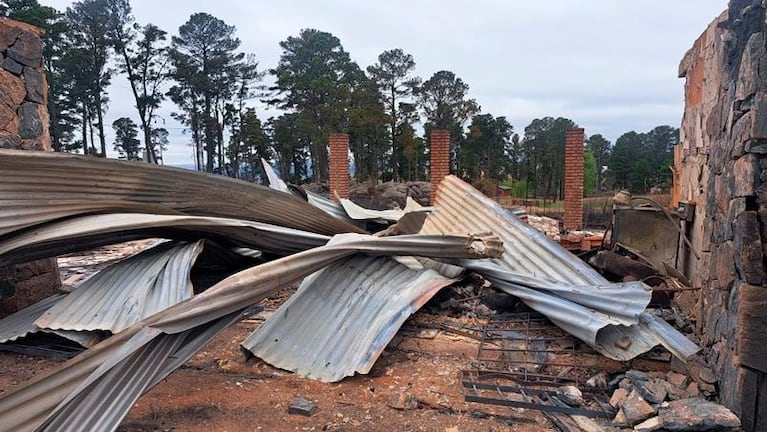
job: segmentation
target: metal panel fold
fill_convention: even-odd
[[[205,173],[163,166],[58,153],[0,150],[0,235],[42,223],[76,215],[117,212],[135,212],[236,218],[274,224],[295,229],[329,235],[348,232],[364,232],[357,227],[334,218],[293,196],[259,185]]]
[[[77,286],[71,293],[44,312],[35,322],[38,327],[51,330],[63,330],[86,331],[104,330],[116,333],[145,318],[192,297],[193,290],[190,278],[191,269],[197,257],[202,252],[203,240],[193,243],[183,243],[165,242],[103,269]]]
[[[216,334],[211,328],[264,298],[272,292],[338,261],[359,253],[375,256],[421,256],[454,259],[497,257],[502,253],[502,245],[497,237],[486,235],[457,236],[451,235],[422,235],[379,238],[354,234],[339,235],[334,243],[265,263],[234,274],[200,294],[144,319],[109,338],[64,364],[52,372],[36,378],[23,386],[0,396],[0,423],[5,429],[17,431],[48,430],[92,430],[90,424],[78,425],[77,419],[94,412],[94,405],[108,406],[108,422],[97,428],[105,431],[114,430],[138,396],[182,363],[175,359],[182,357],[175,350],[140,350],[149,344],[162,343],[168,336],[189,332],[200,336],[183,354],[191,356]],[[141,372],[141,380],[121,379],[118,385],[97,385],[114,382],[111,378],[128,377]],[[48,422],[55,426],[40,428]]]
[[[498,204],[455,176],[447,176],[440,184],[434,201],[436,209],[427,217],[421,232],[431,234],[488,231],[500,236],[504,246],[504,254],[500,259],[490,260],[487,264],[469,263],[463,264],[485,277],[502,289],[518,297],[532,308],[545,315],[557,325],[590,345],[603,355],[616,360],[628,360],[661,344],[683,360],[698,351],[698,347],[666,322],[643,310],[649,302],[648,288],[635,284],[613,285],[584,262],[519,219]],[[628,350],[620,348],[624,343],[618,342],[627,337],[632,342]],[[620,295],[620,304],[608,293],[614,288],[616,296]],[[616,309],[632,312],[621,316]]]
[[[419,309],[441,289],[455,281],[429,269],[413,270],[393,259],[382,257],[352,257],[324,269],[304,279],[297,292],[242,343],[242,347],[274,366],[295,372],[300,375],[325,382],[335,382],[356,372],[367,374],[383,350],[407,318]]]

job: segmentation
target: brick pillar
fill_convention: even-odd
[[[47,93],[48,89],[43,68],[41,33],[39,29],[29,25],[6,19],[0,19],[0,58],[6,58],[0,71],[0,131],[0,148],[51,151],[51,143],[47,105]],[[57,292],[61,285],[58,267],[56,259],[46,259],[33,262],[0,268],[0,317],[6,316],[24,308]]]
[[[329,136],[330,165],[329,182],[331,199],[335,200],[337,195],[343,199],[348,199],[350,182],[349,175],[349,135],[340,133],[334,133]]]
[[[442,179],[450,174],[450,133],[446,130],[432,130],[430,137],[430,170],[431,192],[431,201],[433,204],[436,194],[437,188]]]
[[[565,230],[575,230],[583,228],[583,193],[584,171],[584,128],[574,128],[566,131],[565,144],[565,179],[564,190],[565,202],[564,225]]]

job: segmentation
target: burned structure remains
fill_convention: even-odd
[[[680,63],[679,76],[685,78],[685,112],[682,124],[680,142],[675,154],[675,171],[679,180],[681,205],[694,206],[694,216],[686,228],[700,259],[686,249],[686,272],[694,285],[703,288],[695,300],[698,332],[709,362],[720,380],[719,389],[722,401],[741,416],[745,431],[767,430],[767,288],[765,273],[765,257],[767,234],[767,31],[765,11],[767,2],[756,0],[733,0],[726,11],[709,25]]]
[[[0,396],[0,427],[23,431],[116,430],[138,399],[183,365],[227,327],[252,313],[254,307],[277,291],[298,284],[298,289],[238,346],[272,366],[324,382],[336,382],[356,374],[367,374],[407,320],[443,289],[465,280],[514,302],[516,309],[493,315],[479,331],[479,363],[530,364],[534,366],[474,369],[460,380],[467,401],[490,400],[498,404],[568,415],[583,429],[593,416],[620,428],[690,430],[703,427],[767,431],[767,246],[767,0],[734,0],[695,43],[680,64],[686,102],[680,142],[675,151],[673,208],[639,208],[614,201],[610,247],[601,233],[596,240],[583,232],[584,128],[567,130],[564,227],[591,258],[570,253],[555,221],[554,236],[529,224],[523,209],[508,209],[451,173],[450,134],[444,130],[430,131],[431,207],[424,207],[407,194],[404,208],[369,209],[349,200],[349,135],[330,134],[330,197],[284,183],[264,160],[262,168],[270,186],[157,165],[51,153],[40,40],[35,28],[0,20],[0,319],[0,345],[34,335],[54,335],[80,345],[84,352]],[[67,292],[60,292],[55,257],[135,239],[154,243],[141,252],[108,265]],[[597,264],[601,253],[651,269],[647,277],[614,273]],[[536,374],[549,389],[528,395],[525,380]],[[643,372],[632,368],[650,357],[659,370]],[[512,384],[484,381],[487,372],[503,374]],[[603,399],[583,400],[584,394],[599,394]],[[650,283],[651,278],[685,283]],[[703,397],[718,398],[729,410]],[[581,365],[582,376],[567,375]],[[563,366],[555,375],[545,367]],[[629,253],[616,253],[618,243]]]
[[[0,19],[0,149],[51,151],[51,145],[47,99],[48,87],[43,67],[43,48],[40,30],[30,25],[7,19]],[[13,266],[0,266],[0,318],[25,308],[55,293],[61,285],[56,261],[52,259],[45,259]]]

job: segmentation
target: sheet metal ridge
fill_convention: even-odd
[[[241,344],[244,348],[274,366],[295,372],[302,376],[326,382],[335,382],[355,373],[368,373],[385,347],[408,317],[416,311],[441,289],[455,281],[428,269],[414,270],[389,258],[375,257],[353,257],[331,266],[306,278],[297,292]]]
[[[0,343],[12,342],[29,334],[38,332],[40,330],[35,322],[44,312],[64,298],[66,294],[56,294],[40,301],[4,318],[0,320]]]
[[[606,284],[606,280],[592,268],[533,228],[518,219],[510,212],[469,185],[454,176],[448,176],[441,183],[438,189],[435,204],[436,210],[427,218],[422,232],[429,233],[449,233],[491,231],[500,237],[504,244],[505,252],[500,261],[511,270],[536,276],[544,276],[555,280],[583,285],[588,284]]]
[[[132,211],[140,204],[198,216],[231,217],[276,224],[306,231],[330,235],[347,232],[362,232],[359,228],[334,218],[293,196],[259,185],[212,174],[150,164],[89,157],[70,154],[8,150],[0,150],[0,210],[8,205],[25,206],[31,209],[47,205],[55,205],[63,201],[94,204],[88,212]],[[5,211],[0,211],[0,235],[40,223],[41,213],[33,213],[21,218]],[[74,209],[68,209],[69,215],[77,214]]]
[[[68,296],[46,311],[35,322],[40,328],[54,330],[92,331],[104,330],[116,333],[145,318],[193,296],[193,290],[189,279],[191,268],[196,258],[202,252],[203,240],[193,243],[165,242],[103,269],[77,286]]]

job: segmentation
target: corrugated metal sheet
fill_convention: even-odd
[[[319,209],[337,219],[352,224],[364,231],[364,223],[360,223],[350,218],[339,203],[333,201],[319,194],[294,186],[292,187],[286,184],[276,173],[269,163],[262,158],[261,162],[268,179],[270,188],[283,192],[292,194],[307,201],[311,205]]]
[[[241,344],[244,348],[274,366],[295,372],[300,375],[325,382],[336,382],[357,372],[367,374],[384,348],[394,336],[405,320],[436,294],[439,290],[455,281],[432,270],[413,270],[389,258],[379,257],[352,257],[322,270],[306,278],[297,292]]]
[[[602,285],[608,283],[598,272],[538,231],[521,221],[495,201],[489,198],[471,186],[454,176],[447,176],[440,184],[436,192],[435,209],[427,219],[422,229],[422,233],[493,232],[503,240],[505,252],[498,262],[507,269],[532,276],[539,276],[558,281],[583,285],[590,284]]]
[[[321,195],[304,189],[308,203],[315,207],[340,220],[343,220],[362,228],[365,222],[356,221],[350,217],[340,204]]]
[[[605,356],[618,360],[628,360],[661,344],[683,360],[700,349],[667,323],[646,312],[632,315],[639,308],[644,309],[649,301],[644,288],[633,285],[622,286],[629,291],[620,299],[626,303],[617,306],[634,312],[617,320],[610,312],[615,306],[615,297],[584,294],[584,290],[602,291],[610,283],[592,268],[541,233],[521,221],[498,204],[455,176],[448,176],[441,182],[435,197],[435,211],[431,213],[424,224],[422,232],[429,233],[493,232],[503,240],[504,255],[487,265],[464,263],[503,289],[517,296],[534,309],[543,314],[560,327],[589,344]],[[535,290],[525,286],[515,274],[534,278],[526,281],[528,286],[540,278]],[[621,349],[618,340],[628,336],[633,342],[628,350]]]
[[[406,197],[406,204],[405,209],[399,210],[373,210],[365,208],[347,199],[340,199],[341,205],[348,216],[354,220],[368,220],[373,221],[396,222],[409,212],[418,212],[422,211],[427,212],[432,208],[426,208],[422,206],[410,197]]]
[[[67,295],[58,293],[0,320],[0,343],[12,342],[29,335],[40,332],[51,333],[75,342],[87,348],[92,346],[103,339],[103,333],[86,331],[81,332],[75,331],[57,331],[39,328],[35,322],[43,313],[63,299]]]
[[[362,232],[359,228],[334,218],[293,196],[258,185],[215,175],[169,167],[59,153],[0,150],[0,235],[45,222],[80,214],[114,212],[137,212],[163,214],[180,213],[199,216],[230,217],[275,224],[296,229],[329,235],[348,232]]]
[[[19,234],[6,236],[0,243],[0,265],[6,265],[70,253],[130,239],[158,237],[162,238],[195,239],[202,237],[224,240],[234,246],[253,248],[277,255],[282,256],[320,246],[330,240],[327,236],[256,222],[234,219],[186,216],[152,215],[133,213],[121,214],[84,216],[59,222],[54,222],[26,230]]]
[[[276,173],[269,163],[265,159],[261,158],[262,166],[267,177],[269,183],[269,187],[276,190],[287,193],[291,193],[291,192],[288,186]]]
[[[31,431],[48,422],[56,421],[55,425],[43,430],[114,430],[138,396],[176,368],[214,336],[216,326],[280,288],[290,285],[306,276],[347,257],[360,253],[377,256],[428,256],[438,258],[478,258],[499,256],[502,250],[499,239],[492,236],[404,236],[381,238],[351,234],[340,235],[335,243],[265,263],[230,276],[204,292],[141,321],[102,342],[66,363],[51,373],[40,376],[23,386],[0,396],[0,426],[13,431]],[[165,344],[164,338],[197,336],[196,342],[187,344],[181,343],[178,351],[168,350],[162,355],[156,354],[160,349],[141,349],[156,340]],[[98,425],[78,426],[78,419],[95,412],[102,413]],[[142,374],[144,370],[155,370],[148,379]],[[141,379],[131,380],[132,375]],[[97,409],[93,406],[109,407]]]
[[[36,325],[41,328],[53,330],[93,331],[104,330],[116,333],[145,318],[193,296],[193,290],[190,278],[191,269],[197,257],[202,252],[203,240],[193,243],[166,242],[146,250],[141,253],[109,266],[86,280],[74,289],[70,294],[47,310],[37,319]]]
[[[366,220],[396,222],[406,213],[402,210],[386,210],[380,211],[367,209],[347,199],[341,199],[340,202],[344,210],[349,216],[351,218],[355,220]]]
[[[35,325],[35,321],[48,309],[62,299],[66,295],[61,294],[51,296],[0,320],[0,343],[5,343],[10,341],[14,341],[27,335],[39,331],[39,328]]]

